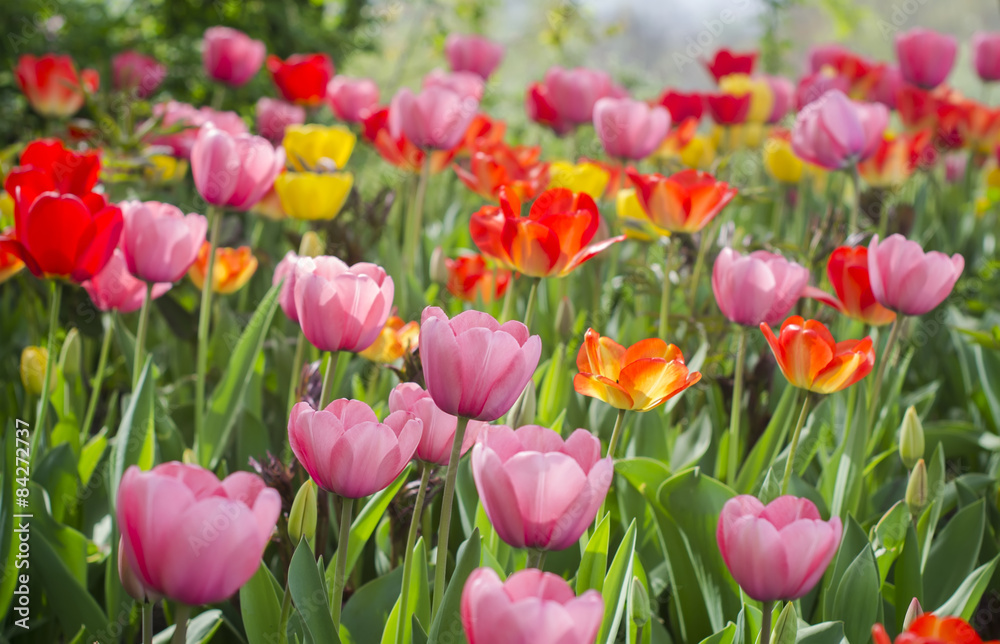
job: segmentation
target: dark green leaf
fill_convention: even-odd
[[[262,562],[256,573],[240,590],[239,595],[243,622],[249,644],[268,644],[280,635],[281,600],[276,594],[274,588],[277,582],[266,566]]]
[[[302,540],[297,546],[289,567],[288,582],[293,602],[309,631],[314,641],[332,644],[339,644],[340,640],[329,610],[329,600],[326,595],[324,585],[316,566],[316,562],[306,541]]]
[[[479,566],[480,558],[480,536],[478,530],[474,529],[468,540],[462,543],[457,551],[456,566],[451,578],[446,588],[439,611],[435,617],[428,636],[428,644],[464,644],[466,640],[461,623],[460,614],[461,595],[467,579],[473,570]]]

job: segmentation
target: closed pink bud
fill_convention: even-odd
[[[422,90],[418,95],[407,88],[400,89],[392,100],[389,112],[389,128],[391,136],[398,140],[404,136],[415,145],[422,148],[445,150],[453,148],[461,141],[478,109],[478,101],[471,97],[465,97],[449,89],[439,86],[432,86]]]
[[[259,135],[267,139],[274,145],[280,144],[283,138],[286,127],[290,125],[300,125],[305,123],[306,114],[304,107],[296,105],[277,99],[261,97],[256,104],[256,128]]]
[[[120,91],[134,91],[137,99],[147,99],[161,84],[167,73],[166,68],[153,58],[146,56],[134,51],[126,51],[112,57],[113,86]]]
[[[463,312],[451,319],[438,307],[426,307],[422,315],[419,344],[426,387],[437,406],[445,413],[488,422],[496,420],[509,411],[533,375],[540,356],[541,341],[538,335],[531,336],[527,327],[518,321],[511,321],[501,324],[487,313],[471,310]]]
[[[145,473],[135,466],[128,467],[119,485],[116,507],[117,519],[122,538],[121,546],[130,568],[146,593],[155,593],[191,606],[221,602],[231,596],[257,571],[281,510],[281,499],[278,491],[267,487],[261,478],[247,472],[235,472],[220,482],[213,472],[194,465],[168,461]]]
[[[798,301],[803,290],[809,280],[809,270],[776,254],[765,251],[756,251],[744,256],[729,247],[721,251],[714,264],[712,278],[712,287],[718,305],[723,314],[731,321],[747,327],[758,327],[763,321],[772,326],[782,321]]]
[[[413,456],[421,437],[423,423],[413,415],[402,411],[391,413],[381,423],[371,408],[362,401],[341,399],[332,402],[323,410],[315,410],[308,403],[300,402],[293,407],[288,425],[289,442],[293,453],[318,486],[343,497],[353,499],[365,497],[385,489],[396,479]]]
[[[321,256],[314,258],[300,258],[296,261],[291,288],[294,292],[295,312],[305,337],[320,350],[360,352],[372,345],[379,336],[391,311],[394,293],[393,281],[380,266],[369,263],[358,263],[349,267],[335,256]]]
[[[758,601],[793,600],[804,596],[818,583],[838,549],[843,527],[838,516],[823,522],[815,505],[807,499],[790,496],[779,497],[766,506],[753,496],[741,495],[728,500],[723,507],[716,532],[717,542],[726,566],[741,588],[752,598]]]
[[[587,430],[578,429],[565,440],[553,430],[535,425],[525,425],[515,430],[505,426],[496,426],[484,431],[473,450],[472,461],[473,476],[485,511],[500,538],[513,547],[546,550],[562,550],[576,544],[587,527],[592,524],[607,493],[613,477],[613,463],[610,457],[601,458],[600,440]]]
[[[299,320],[295,302],[295,270],[301,258],[293,251],[287,251],[285,255],[275,268],[272,280],[272,286],[284,282],[278,297],[279,304],[288,319],[298,324]]]
[[[991,82],[1000,80],[1000,33],[994,32],[989,33],[981,32],[974,34],[973,45],[974,66],[981,80],[985,82]]]
[[[101,271],[82,284],[95,306],[102,311],[117,311],[123,313],[128,313],[139,309],[146,297],[147,283],[130,274],[124,253],[120,248],[116,248],[107,263]],[[152,294],[154,300],[169,290],[173,284],[167,283],[153,284]]]
[[[943,253],[935,251],[924,252],[917,242],[908,240],[900,234],[893,234],[880,242],[878,234],[874,236],[868,247],[868,265],[872,291],[878,302],[887,308],[906,315],[921,315],[932,310],[947,298],[964,269],[964,257],[957,253],[950,257]]]
[[[592,122],[594,117],[594,106],[599,99],[606,97],[621,98],[628,95],[613,83],[609,75],[602,71],[584,68],[565,69],[556,65],[547,71],[544,81],[548,100],[562,122],[577,125]]]
[[[275,179],[284,167],[285,157],[283,148],[276,149],[264,138],[247,134],[234,136],[210,124],[201,127],[191,153],[191,169],[195,184],[202,197],[209,203],[228,206],[240,210],[247,210],[258,202],[272,187]]]
[[[807,105],[797,116],[792,133],[792,146],[795,154],[804,160],[829,170],[837,170],[852,166],[874,154],[883,140],[883,135],[888,123],[888,110],[883,104],[869,104],[852,101],[839,90],[834,89],[829,91],[818,100]]]
[[[435,69],[425,75],[422,84],[422,88],[439,87],[451,90],[456,93],[464,99],[473,99],[477,102],[481,100],[485,89],[484,80],[476,74],[469,72],[446,72],[440,69]]]
[[[898,62],[903,79],[907,82],[925,89],[932,89],[944,82],[953,67],[957,51],[957,42],[954,37],[923,28],[915,28],[896,36],[895,42]]]
[[[234,86],[244,85],[261,69],[266,53],[266,48],[263,42],[251,38],[244,33],[228,27],[216,26],[206,30],[203,43],[202,58],[204,68],[207,75],[214,80]]]
[[[445,40],[445,52],[452,70],[456,72],[469,72],[474,73],[486,81],[500,63],[504,55],[504,47],[500,44],[479,35],[472,35],[450,34]]]
[[[782,120],[792,109],[794,105],[796,88],[793,82],[785,77],[777,76],[763,76],[771,91],[773,99],[772,109],[767,121],[768,124],[773,124]]]
[[[577,598],[567,582],[557,575],[534,569],[527,569],[514,573],[503,582],[492,568],[475,569],[466,580],[461,599],[461,620],[469,644],[525,644],[531,642],[550,644],[592,644],[596,639],[604,613],[603,598],[597,590],[588,590]]]
[[[606,97],[598,100],[595,104],[593,112],[593,121],[595,130],[602,143],[605,151],[609,156],[621,159],[641,160],[657,149],[667,135],[671,122],[669,112],[661,106],[650,107],[647,103],[629,98],[616,98]]]
[[[365,78],[357,79],[344,76],[336,76],[328,83],[327,100],[333,113],[340,119],[347,122],[360,123],[377,108],[380,94],[378,86],[373,80]]]
[[[429,394],[416,383],[407,382],[398,384],[390,393],[388,403],[390,412],[404,411],[413,414],[423,422],[423,431],[416,453],[417,458],[425,462],[438,465],[448,465],[458,420],[455,416],[445,413],[438,408]],[[478,437],[489,425],[479,421],[470,421],[467,426],[461,449],[462,456],[474,445]]]
[[[151,282],[176,282],[182,278],[197,258],[198,252],[205,240],[207,227],[207,222],[204,216],[192,213],[185,215],[177,206],[153,201],[126,201],[119,204],[123,214],[124,228],[120,245],[124,252],[129,271],[141,279]]]

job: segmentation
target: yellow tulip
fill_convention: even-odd
[[[720,92],[735,96],[751,95],[751,105],[746,121],[757,123],[763,123],[767,121],[771,114],[774,102],[774,96],[769,84],[765,80],[752,77],[746,74],[732,74],[719,79]]]
[[[417,346],[419,335],[419,324],[415,321],[404,324],[402,319],[397,316],[390,316],[379,336],[372,345],[358,354],[374,363],[389,364],[402,357],[406,352],[414,350]]]
[[[341,210],[351,190],[353,183],[353,175],[349,173],[337,173],[285,172],[278,176],[274,186],[280,200],[282,208],[289,217],[301,220],[332,220]]]
[[[716,150],[715,146],[710,138],[704,135],[699,134],[692,138],[684,148],[680,152],[680,160],[687,167],[696,169],[705,170],[710,167],[716,156]]]
[[[652,226],[639,201],[634,188],[619,190],[616,196],[616,211],[625,233],[628,238],[643,241],[651,241],[660,236],[670,236],[669,231],[662,230]]]
[[[146,176],[157,183],[167,183],[181,180],[185,177],[188,167],[188,161],[167,155],[157,154],[153,154],[148,159],[150,165],[146,167]]]
[[[284,147],[289,165],[295,170],[300,172],[318,169],[342,169],[347,163],[353,151],[357,139],[356,135],[346,128],[335,126],[330,127],[318,125],[294,125],[286,128],[282,145]]]
[[[603,195],[607,186],[610,176],[608,172],[597,164],[586,162],[576,164],[566,161],[555,161],[550,164],[549,172],[550,176],[549,189],[558,187],[565,188],[577,193],[584,192],[596,200],[600,199]]]
[[[790,141],[783,137],[771,136],[766,142],[763,148],[763,160],[766,171],[773,178],[781,183],[796,184],[801,180],[805,164],[793,151]]]

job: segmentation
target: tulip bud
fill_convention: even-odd
[[[631,610],[631,617],[637,628],[642,628],[648,623],[651,617],[650,603],[647,591],[644,585],[638,577],[633,577],[631,585]]]
[[[441,284],[447,284],[449,280],[449,273],[444,252],[441,246],[436,246],[430,258],[429,271],[430,277],[433,282]]]
[[[79,334],[76,328],[72,328],[67,334],[66,338],[61,350],[59,364],[60,370],[64,376],[68,377],[77,375],[80,371],[81,357],[81,342]]]
[[[314,540],[317,523],[317,493],[316,484],[310,479],[300,488],[295,497],[288,518],[288,533],[293,543],[299,543],[304,536],[310,542]]]
[[[916,462],[924,456],[925,446],[924,434],[921,422],[914,407],[910,406],[906,411],[900,428],[899,449],[900,456],[906,468],[911,469],[915,466]]]
[[[324,244],[316,232],[312,231],[307,231],[302,237],[298,255],[305,257],[317,257],[323,255],[324,251]]]
[[[913,468],[908,482],[905,496],[905,500],[912,516],[917,516],[927,504],[928,492],[927,470],[923,459],[919,459]]]
[[[905,614],[902,629],[904,631],[908,630],[910,626],[917,618],[923,614],[922,608],[918,599],[914,596]]]
[[[514,429],[526,425],[534,423],[536,412],[536,394],[534,382],[529,380],[525,388],[517,399],[507,415],[507,424]]]
[[[21,355],[20,366],[20,375],[23,386],[30,394],[41,395],[43,387],[45,371],[48,359],[48,350],[42,347],[30,346],[24,349]],[[50,378],[50,389],[55,383],[55,373],[53,372]]]
[[[563,297],[557,308],[555,319],[555,326],[558,336],[563,339],[568,339],[572,336],[573,328],[575,321],[575,311],[571,301],[568,297]]]

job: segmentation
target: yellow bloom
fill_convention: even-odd
[[[284,211],[290,217],[301,220],[332,220],[341,210],[351,190],[353,183],[353,174],[347,173],[285,172],[278,176],[274,186]]]
[[[185,177],[188,167],[188,161],[167,155],[157,154],[153,154],[148,159],[150,165],[146,167],[146,176],[155,182],[160,183],[167,183],[181,180]]]
[[[801,180],[805,164],[800,158],[796,156],[788,139],[781,136],[770,136],[763,146],[763,158],[765,169],[770,176],[781,183],[796,184]]]
[[[301,172],[318,168],[331,169],[341,169],[347,164],[356,143],[356,135],[346,128],[335,126],[330,127],[317,125],[294,125],[286,128],[282,145],[284,147],[289,165],[295,170]]]
[[[669,231],[654,228],[642,208],[634,188],[619,190],[616,196],[616,211],[625,233],[628,238],[643,241],[651,241],[661,236],[670,236]]]
[[[216,248],[215,260],[213,268],[213,292],[223,294],[230,294],[242,288],[252,276],[257,269],[258,261],[247,245],[239,248],[230,248],[224,247]],[[189,276],[193,284],[199,289],[203,288],[207,268],[208,252],[211,245],[206,241],[202,246],[196,260],[189,270]]]
[[[576,164],[566,161],[555,161],[550,164],[549,172],[550,176],[549,189],[559,187],[566,188],[574,192],[582,192],[586,193],[596,200],[600,199],[604,193],[610,177],[608,172],[596,164],[585,162]]]
[[[400,358],[407,352],[416,349],[419,336],[419,324],[415,321],[404,324],[401,318],[392,315],[387,321],[376,341],[369,347],[360,353],[361,356],[373,362],[385,364],[391,363]]]
[[[690,142],[680,151],[680,160],[687,167],[696,169],[705,170],[710,167],[716,156],[716,150],[715,146],[710,138],[704,135],[699,134],[692,138]]]
[[[22,352],[20,362],[20,375],[22,383],[26,391],[33,395],[41,395],[43,387],[45,370],[48,360],[48,352],[46,348],[34,346],[28,346]],[[50,373],[50,391],[55,385],[55,370]]]
[[[752,77],[746,74],[732,74],[719,79],[720,92],[735,96],[751,95],[751,104],[747,120],[756,123],[763,123],[767,121],[772,111],[774,100],[774,96],[769,84],[765,80]]]

